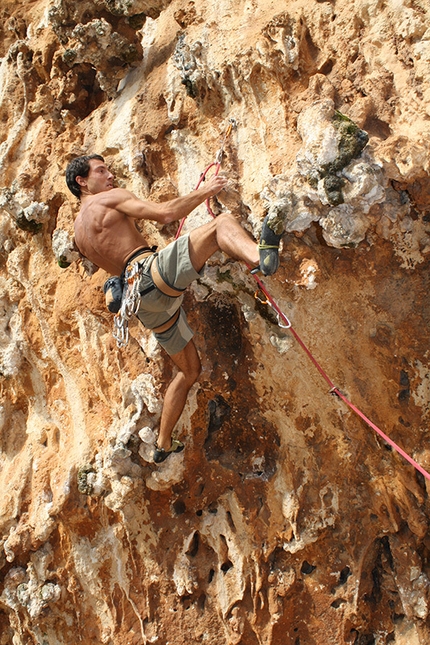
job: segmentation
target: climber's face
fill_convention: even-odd
[[[103,161],[96,159],[91,159],[89,162],[90,169],[87,177],[78,176],[76,180],[81,187],[81,194],[92,194],[92,195],[109,190],[113,188],[114,175],[109,170]]]

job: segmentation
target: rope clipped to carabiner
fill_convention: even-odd
[[[270,306],[275,312],[277,317],[278,326],[284,329],[290,329],[292,325],[287,317],[280,309],[275,302],[270,296],[266,290],[263,285],[254,293],[254,298],[264,305]],[[264,296],[264,300],[260,297],[259,292],[261,292]]]
[[[237,128],[237,123],[234,118],[230,118],[229,123],[223,137],[222,143],[220,148],[216,154],[214,163],[219,166],[221,165],[223,156],[224,150],[225,145],[228,138],[231,134],[232,130]]]
[[[215,177],[219,174],[224,153],[224,149],[228,138],[230,136],[233,129],[237,128],[237,123],[234,118],[230,118],[228,125],[225,131],[221,145],[215,156],[214,161],[209,164],[201,174],[198,182],[195,188],[196,191],[205,180],[209,171],[213,168],[215,168]],[[214,219],[216,216],[210,205],[210,199],[208,198],[205,203],[208,212]],[[183,218],[180,223],[175,238],[176,240],[180,235],[186,218]]]

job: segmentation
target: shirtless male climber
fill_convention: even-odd
[[[223,213],[209,222],[180,237],[157,253],[147,247],[147,241],[136,227],[136,220],[152,220],[164,225],[188,216],[196,207],[225,188],[228,180],[222,176],[214,176],[199,188],[187,195],[161,203],[142,200],[127,190],[114,187],[114,177],[100,155],[88,155],[73,159],[66,169],[66,182],[72,193],[80,199],[81,207],[74,224],[76,245],[82,256],[111,275],[120,276],[131,262],[138,262],[140,305],[136,315],[146,327],[153,330],[157,340],[171,357],[178,371],[166,390],[161,416],[158,436],[153,457],[156,464],[161,462],[174,452],[179,452],[185,447],[180,441],[172,438],[172,432],[184,408],[189,391],[200,375],[201,364],[185,314],[181,307],[183,292],[192,281],[200,277],[206,262],[216,251],[221,250],[234,259],[243,260],[253,267],[259,267],[265,275],[272,275],[278,266],[278,250],[280,238],[269,227],[265,218],[259,246],[229,213]],[[154,278],[154,270],[161,278],[161,283]]]

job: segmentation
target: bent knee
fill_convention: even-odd
[[[223,212],[225,213],[220,213],[219,215],[215,216],[217,217],[213,220],[217,226],[218,225],[225,223],[225,222],[236,221],[234,216],[229,212]]]
[[[199,379],[202,369],[201,364],[199,360],[190,365],[188,365],[187,368],[182,370],[183,374],[188,386],[190,387]]]
[[[191,382],[191,384],[193,384],[198,380],[200,376],[202,371],[202,367],[200,361],[199,362],[199,363],[193,366],[193,367],[189,374],[189,378]]]

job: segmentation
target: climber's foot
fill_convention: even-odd
[[[264,220],[258,248],[259,248],[260,261],[259,268],[265,276],[269,276],[274,274],[278,268],[279,264],[279,245],[282,235],[278,235],[272,230],[268,224],[268,216],[266,216]],[[251,272],[254,273],[255,269]]]
[[[155,449],[153,455],[153,459],[155,463],[160,463],[164,461],[169,455],[173,453],[177,453],[181,452],[184,448],[184,444],[176,439],[172,439],[171,447],[166,450],[162,448],[159,448],[157,444],[155,444]]]

